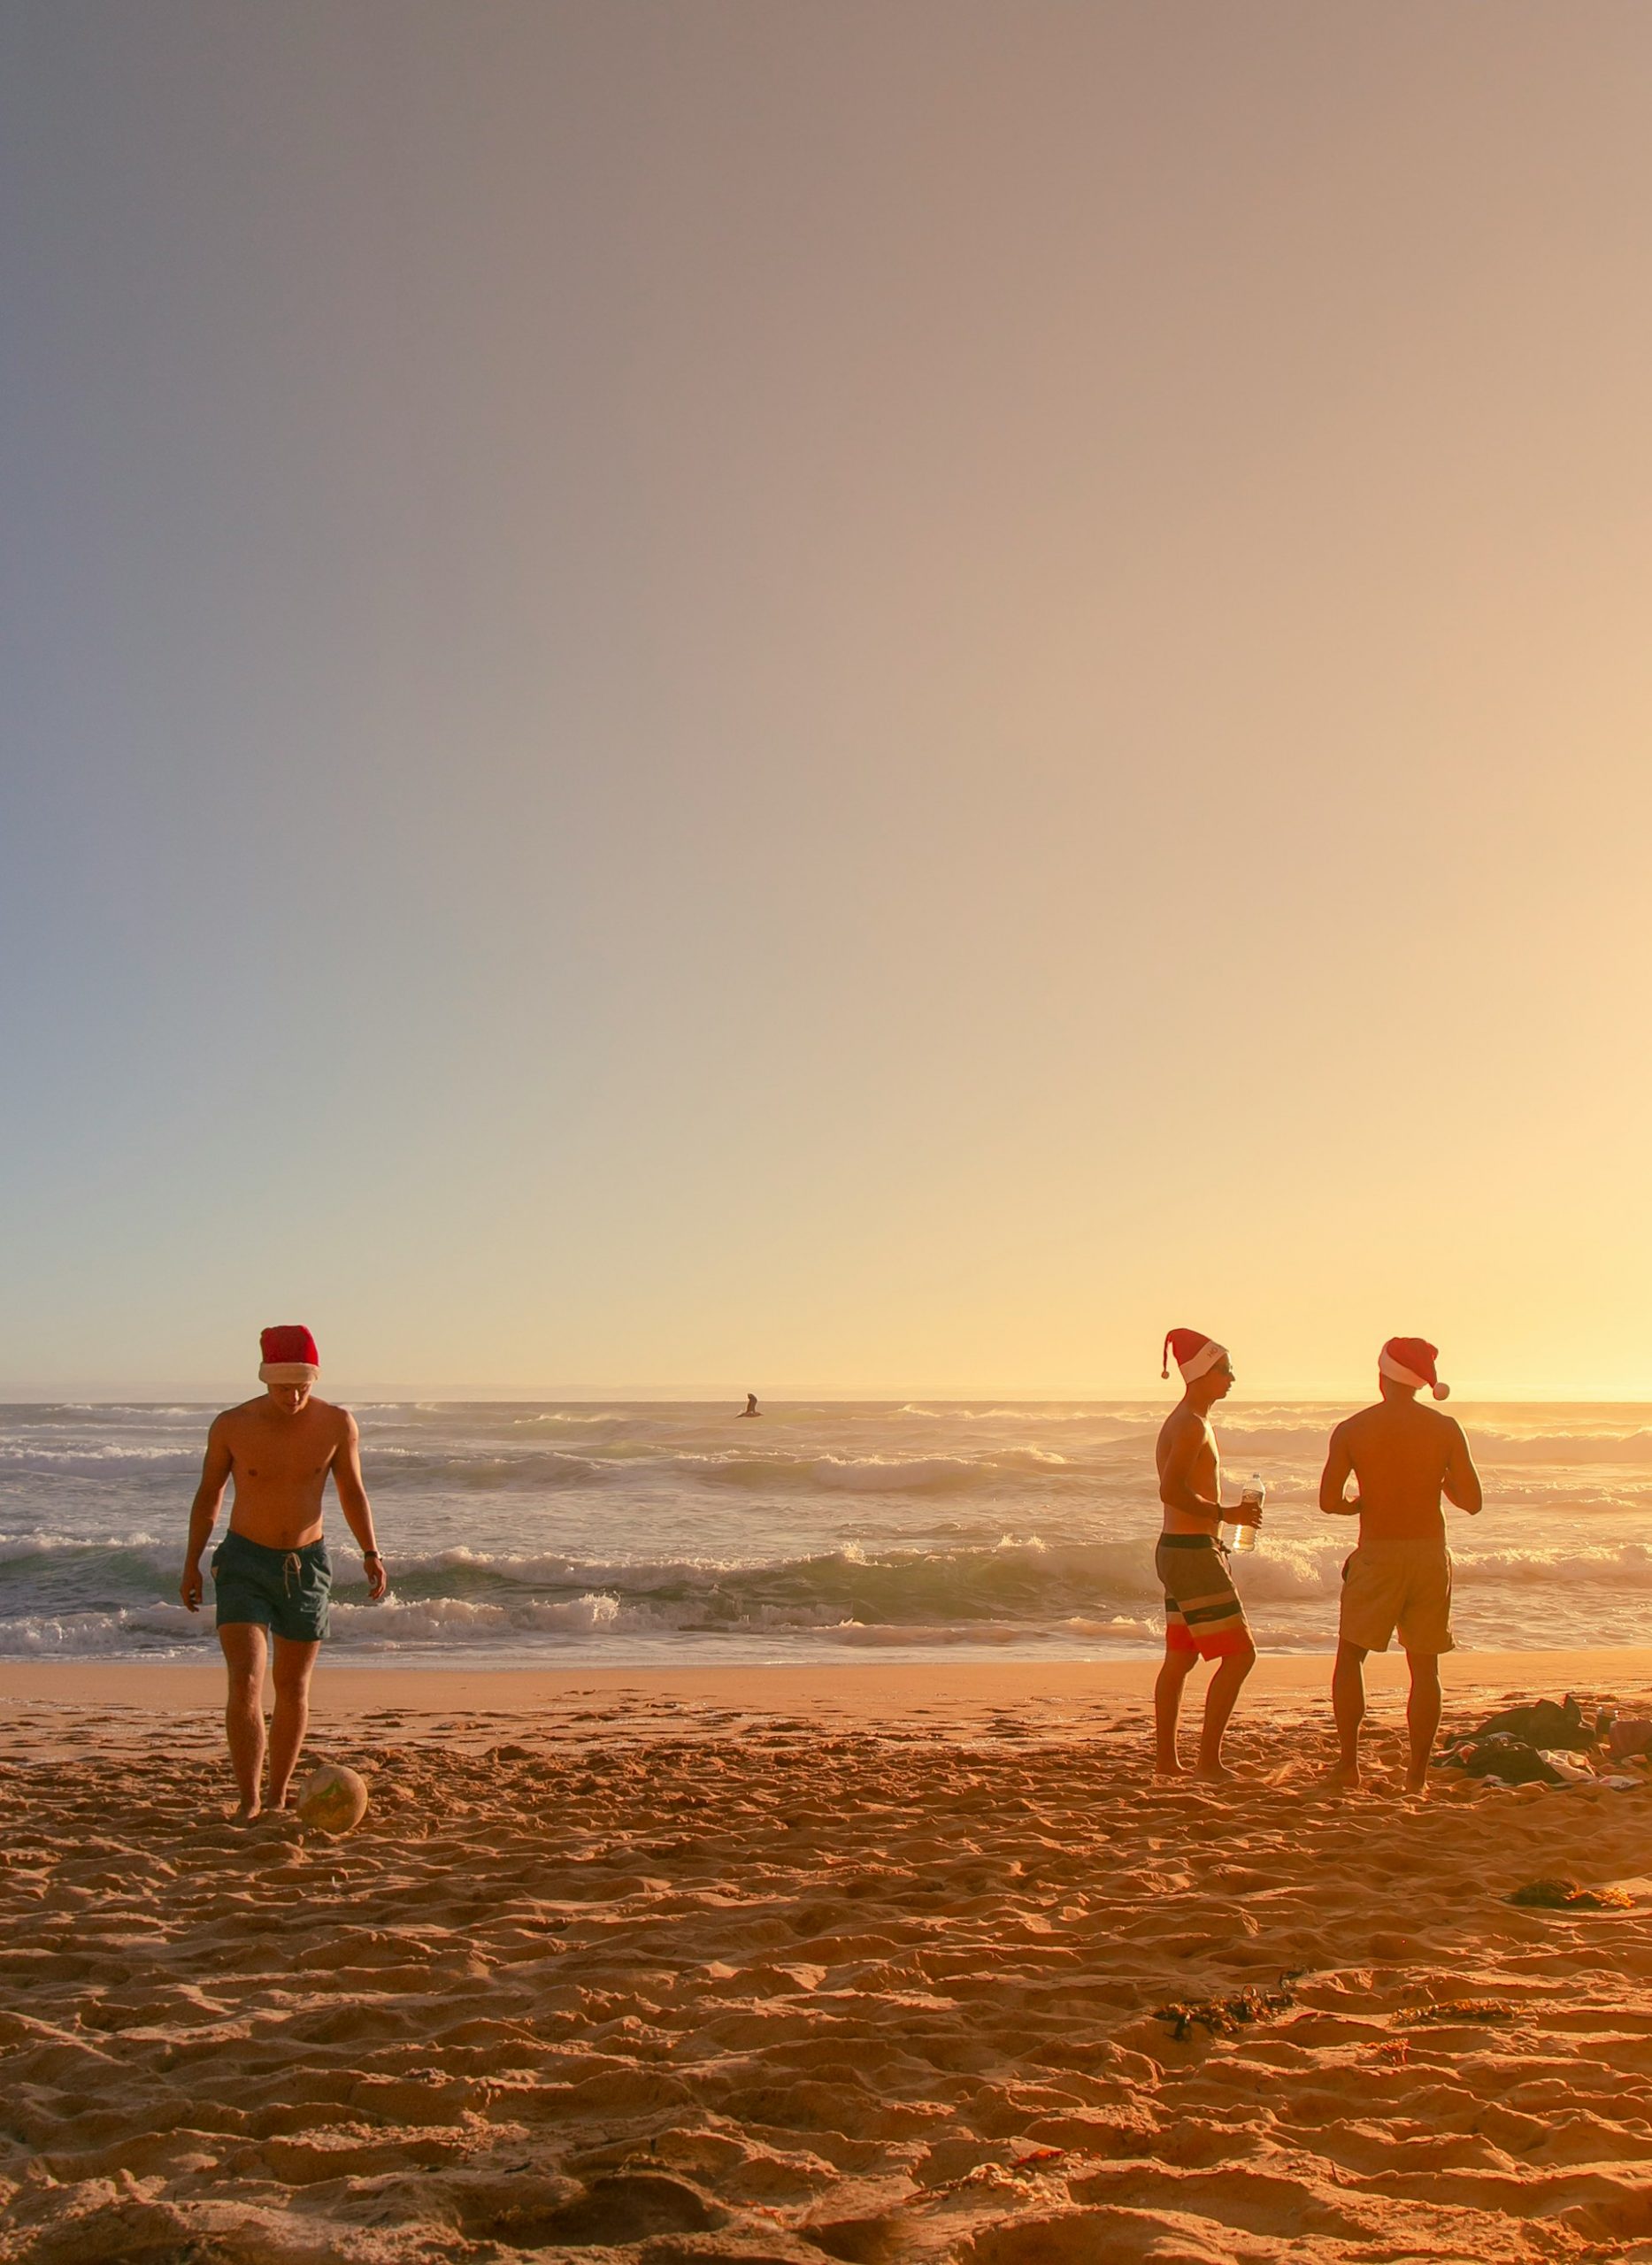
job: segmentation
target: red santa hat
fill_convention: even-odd
[[[1382,1347],[1379,1359],[1379,1375],[1414,1388],[1429,1390],[1437,1401],[1448,1398],[1450,1387],[1437,1379],[1435,1367],[1438,1347],[1418,1337],[1391,1337]]]
[[[260,1341],[262,1358],[259,1372],[260,1380],[267,1384],[313,1386],[319,1373],[319,1352],[310,1330],[302,1324],[269,1326],[261,1332]]]
[[[1226,1355],[1226,1347],[1201,1332],[1189,1329],[1179,1328],[1169,1331],[1164,1340],[1162,1376],[1167,1378],[1169,1374],[1169,1359],[1173,1355],[1184,1382],[1193,1383],[1210,1372]]]

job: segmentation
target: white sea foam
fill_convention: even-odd
[[[897,1624],[844,1622],[823,1628],[819,1632],[832,1644],[884,1649],[983,1645],[1003,1647],[1014,1647],[1025,1641],[1025,1631],[1014,1624],[986,1622],[980,1623]]]
[[[0,1475],[10,1470],[36,1470],[56,1477],[81,1470],[101,1478],[119,1468],[128,1466],[139,1469],[165,1465],[170,1470],[192,1472],[199,1467],[201,1452],[165,1443],[150,1444],[139,1441],[94,1443],[79,1442],[55,1447],[27,1441],[0,1440]]]
[[[131,1655],[136,1653],[172,1652],[213,1648],[211,1623],[188,1613],[181,1604],[171,1606],[158,1601],[142,1609],[32,1615],[0,1619],[0,1657]]]

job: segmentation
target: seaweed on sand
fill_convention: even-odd
[[[1272,2019],[1295,2005],[1295,1996],[1290,1985],[1299,1974],[1281,1974],[1279,1988],[1269,1992],[1251,1987],[1225,1998],[1172,2002],[1156,2009],[1155,2018],[1171,2023],[1172,2041],[1183,2041],[1195,2025],[1203,2028],[1211,2038],[1235,2036],[1241,2028]]]
[[[1592,1889],[1564,1877],[1535,1879],[1519,1887],[1505,1899],[1511,1905],[1537,1908],[1583,1910],[1621,1909],[1633,1908],[1633,1899],[1625,1889],[1610,1886]]]

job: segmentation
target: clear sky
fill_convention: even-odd
[[[1652,696],[1652,12],[1639,0],[1395,0],[1361,10],[1316,1],[557,0],[7,0],[0,13],[0,1391],[173,1393],[250,1384],[260,1323],[306,1319],[342,1393],[1151,1392],[1171,1323],[1224,1336],[1247,1389],[1356,1392],[1390,1331],[1428,1334],[1460,1390],[1631,1397],[1652,1392],[1652,1209],[1646,1188]]]

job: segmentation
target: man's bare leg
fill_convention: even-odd
[[[319,1647],[318,1641],[296,1641],[275,1636],[273,1662],[274,1706],[270,1729],[269,1807],[282,1808],[308,1726],[310,1679]]]
[[[1362,1671],[1367,1649],[1340,1639],[1334,1664],[1332,1688],[1333,1714],[1341,1748],[1340,1762],[1330,1774],[1333,1784],[1355,1789],[1362,1783],[1358,1757],[1359,1739],[1365,1710],[1365,1693]]]
[[[265,1631],[257,1623],[235,1623],[220,1627],[218,1632],[228,1670],[226,1726],[230,1758],[240,1796],[236,1822],[251,1822],[260,1812],[259,1787],[265,1751],[265,1731],[262,1703],[262,1689],[266,1655]]]
[[[1409,1793],[1419,1793],[1425,1790],[1430,1758],[1441,1713],[1441,1693],[1437,1655],[1407,1652],[1410,1684],[1407,1711],[1410,1752],[1406,1786]]]
[[[1222,1739],[1242,1685],[1255,1665],[1256,1654],[1248,1643],[1243,1650],[1222,1656],[1208,1686],[1197,1761],[1194,1773],[1201,1780],[1218,1781],[1231,1778],[1233,1774],[1221,1763]]]
[[[1156,1770],[1158,1775],[1172,1776],[1184,1774],[1178,1754],[1178,1731],[1179,1709],[1187,1678],[1197,1658],[1196,1652],[1168,1649],[1155,1685],[1156,1748]]]

